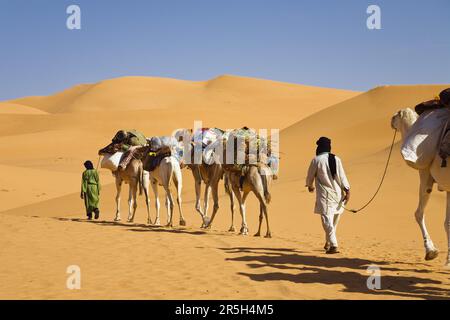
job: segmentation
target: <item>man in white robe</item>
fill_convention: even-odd
[[[336,235],[336,230],[340,217],[344,210],[343,206],[349,201],[350,195],[350,186],[342,165],[340,158],[331,153],[331,140],[325,137],[321,137],[317,142],[316,156],[312,161],[308,170],[306,181],[306,185],[311,193],[316,190],[316,199],[314,212],[321,215],[322,225],[326,235],[326,242],[325,247],[326,253],[331,254],[338,253],[338,243]]]

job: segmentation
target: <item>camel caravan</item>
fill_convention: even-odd
[[[176,130],[172,136],[153,137],[148,138],[136,130],[126,131],[122,130],[117,133],[110,144],[97,152],[102,156],[101,167],[110,170],[115,178],[116,188],[116,212],[115,221],[120,221],[120,196],[123,182],[129,185],[129,205],[128,222],[133,222],[137,206],[137,195],[144,194],[147,207],[147,224],[160,226],[160,204],[158,187],[164,187],[167,214],[167,227],[173,227],[174,201],[171,186],[175,187],[177,204],[180,217],[179,224],[184,227],[186,223],[182,208],[182,169],[191,170],[194,179],[196,196],[195,207],[202,220],[201,228],[210,228],[219,209],[219,183],[223,183],[230,200],[231,220],[230,232],[234,232],[234,204],[236,198],[242,219],[240,234],[247,235],[249,231],[246,219],[246,199],[252,191],[260,203],[259,231],[254,235],[259,237],[264,217],[266,221],[266,237],[271,237],[268,214],[268,205],[270,201],[270,187],[273,180],[277,179],[279,159],[278,152],[278,132],[267,138],[267,131],[263,130],[259,133],[246,127],[240,129],[225,131],[217,128],[183,129]],[[156,220],[152,221],[150,213],[149,189],[150,183],[155,197]],[[209,201],[211,194],[213,199],[212,216],[208,216]],[[203,203],[201,191],[204,186]]]
[[[423,235],[425,251],[425,260],[432,260],[437,258],[439,251],[435,246],[427,230],[425,222],[425,209],[428,202],[435,182],[439,191],[445,191],[447,194],[447,201],[446,216],[444,225],[448,241],[448,251],[446,263],[446,267],[450,267],[450,169],[447,164],[447,158],[450,154],[450,88],[441,92],[439,98],[416,105],[415,110],[408,108],[399,111],[391,118],[391,127],[396,130],[400,131],[402,138],[401,154],[408,165],[412,168],[418,171],[420,180],[419,193],[419,202],[415,213],[415,217]]]
[[[187,225],[182,210],[182,172],[183,168],[191,171],[194,179],[196,199],[195,208],[202,220],[201,228],[211,228],[219,208],[219,186],[222,182],[230,200],[231,218],[230,232],[234,232],[234,204],[237,200],[241,217],[240,235],[247,235],[249,231],[246,218],[246,201],[250,192],[255,195],[260,205],[259,226],[255,236],[260,236],[264,218],[266,222],[266,237],[271,238],[268,209],[271,198],[270,190],[272,182],[277,179],[279,160],[278,132],[273,133],[269,138],[265,129],[257,133],[254,129],[244,128],[225,131],[217,128],[187,129],[176,130],[171,136],[146,138],[143,134],[136,131],[119,131],[109,145],[99,151],[99,155],[103,156],[101,166],[112,171],[116,181],[117,192],[116,199],[117,210],[115,220],[120,222],[120,196],[122,183],[129,184],[129,208],[128,221],[133,222],[137,205],[137,194],[144,193],[147,207],[148,224],[160,226],[160,204],[158,196],[158,188],[162,186],[165,193],[165,202],[167,210],[167,226],[173,227],[174,200],[170,185],[175,186],[180,226]],[[391,127],[402,136],[401,154],[407,165],[418,171],[420,180],[418,206],[414,215],[423,235],[425,251],[425,260],[437,259],[439,252],[428,233],[425,221],[425,210],[435,183],[438,190],[447,192],[447,206],[445,224],[448,242],[448,251],[446,266],[450,268],[450,170],[447,159],[450,154],[450,88],[441,92],[438,98],[417,105],[414,110],[408,108],[398,111],[391,119]],[[151,183],[155,198],[156,220],[152,222],[149,206],[149,187]],[[346,201],[340,200],[339,205],[343,211],[348,200],[349,188],[346,187]],[[211,194],[213,199],[212,216],[208,216],[209,201]],[[390,154],[385,168],[389,165]],[[310,192],[315,189],[309,185]],[[395,141],[395,134],[391,150]]]

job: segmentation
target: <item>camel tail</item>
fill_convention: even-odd
[[[264,192],[264,196],[267,203],[268,205],[271,201],[271,195],[269,191],[269,182],[266,174],[264,173],[266,172],[261,172],[260,174],[262,181]]]

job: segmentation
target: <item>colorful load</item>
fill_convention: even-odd
[[[228,133],[226,137],[225,150],[225,157],[223,167],[227,171],[239,172],[244,175],[249,166],[258,166],[262,164],[268,165],[270,167],[275,178],[277,177],[279,164],[277,155],[272,154],[272,140],[260,135],[254,130],[245,127],[243,128],[234,130]]]

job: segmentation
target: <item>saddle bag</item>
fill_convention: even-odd
[[[108,154],[104,155],[101,164],[101,168],[108,169],[112,171],[112,172],[117,171],[118,168],[121,160],[124,154],[123,152],[117,152],[113,154]]]
[[[439,142],[442,137],[444,129],[450,114],[448,108],[443,108],[439,109],[429,110],[421,114],[417,120],[410,129],[401,148],[401,152],[402,156],[409,166],[419,170],[428,168],[430,166],[439,150]]]

